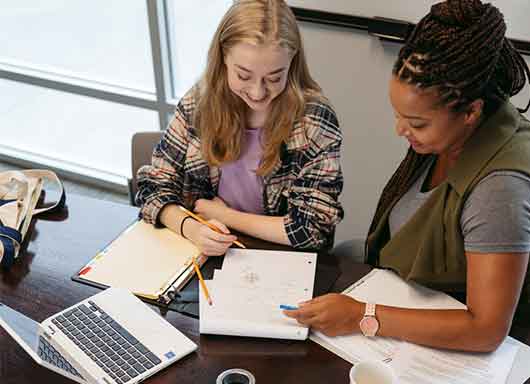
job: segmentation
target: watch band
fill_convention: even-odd
[[[376,304],[374,303],[366,303],[365,312],[364,316],[375,316],[375,310]]]

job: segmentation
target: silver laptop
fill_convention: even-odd
[[[128,291],[114,288],[109,288],[39,323],[0,303],[0,324],[31,356],[37,363],[73,380],[80,383],[105,383],[109,384],[138,383],[195,350],[198,346]]]

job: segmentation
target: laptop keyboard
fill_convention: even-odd
[[[64,370],[78,377],[83,378],[59,352],[41,336],[39,336],[39,347],[38,354],[40,358],[48,363]]]
[[[118,323],[94,303],[89,300],[88,305],[82,304],[56,317],[51,321],[100,367],[119,384],[126,383],[141,374],[161,363],[161,360]]]

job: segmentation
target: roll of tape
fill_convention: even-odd
[[[252,373],[246,370],[235,368],[237,369],[232,369],[224,371],[217,377],[216,384],[256,384],[255,378]]]

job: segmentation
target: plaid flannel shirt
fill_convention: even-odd
[[[294,124],[291,134],[282,147],[279,160],[271,174],[264,177],[263,201],[265,215],[284,216],[285,229],[292,247],[302,249],[322,249],[332,246],[335,226],[343,217],[343,210],[338,200],[343,186],[343,179],[340,164],[340,150],[342,139],[336,115],[330,106],[322,102],[316,101],[306,103],[305,115]],[[189,91],[180,101],[174,115],[160,142],[154,149],[151,165],[144,166],[138,170],[138,193],[135,200],[142,206],[140,216],[149,223],[160,225],[158,218],[161,209],[167,204],[176,203],[192,210],[195,201],[201,198],[211,199],[217,195],[220,176],[219,168],[208,165],[201,153],[200,140],[197,130],[192,124],[196,101],[193,91]]]

